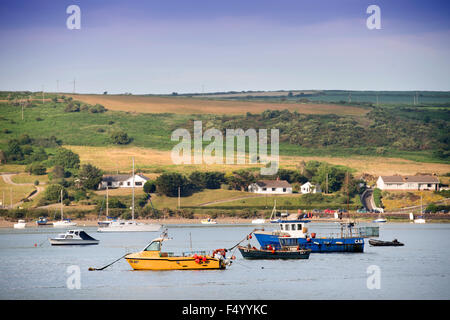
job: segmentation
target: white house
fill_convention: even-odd
[[[101,183],[99,185],[98,189],[106,189],[106,187],[111,188],[133,188],[133,175],[127,175],[121,174],[119,175],[107,175],[103,176]],[[135,187],[141,187],[150,179],[140,174],[135,174],[134,178],[135,182]]]
[[[315,185],[312,184],[308,181],[300,187],[300,191],[302,194],[315,193],[321,193],[321,189],[319,184]]]
[[[248,186],[248,191],[251,192],[262,194],[288,194],[292,193],[292,186],[285,180],[260,180]]]
[[[396,176],[379,176],[377,183],[377,188],[384,190],[439,190],[439,180],[436,176],[428,175],[406,176],[394,175]]]

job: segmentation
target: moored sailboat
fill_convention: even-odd
[[[53,223],[53,227],[67,227],[76,226],[77,224],[69,219],[64,219],[63,216],[64,215],[63,208],[63,191],[61,188],[61,219],[60,221],[56,221]]]
[[[140,223],[135,221],[134,191],[135,184],[134,177],[134,156],[133,159],[133,165],[132,178],[133,176],[132,185],[132,220],[120,220],[112,221],[106,225],[101,227],[96,230],[99,232],[153,232],[158,231],[162,228],[160,224],[150,224]]]

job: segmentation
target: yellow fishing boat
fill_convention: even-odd
[[[163,242],[171,239],[163,238],[155,238],[146,248],[139,252],[126,255],[125,258],[130,265],[135,270],[186,270],[225,269],[227,265],[231,264],[230,260],[226,259],[226,249],[221,249],[216,250],[210,255],[206,254],[206,252],[198,254],[194,253],[184,254],[177,256],[169,252],[162,252],[161,249]]]

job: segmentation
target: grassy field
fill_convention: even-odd
[[[382,192],[382,202],[385,208],[385,210],[389,211],[397,209],[404,207],[419,206],[421,205],[421,194],[422,198],[423,209],[425,209],[428,204],[440,201],[445,199],[442,195],[436,194],[431,191],[407,191],[393,190],[391,191],[386,191]]]
[[[12,196],[12,203],[14,204],[18,202],[27,196],[34,190],[35,190],[35,187],[31,185],[14,185],[5,183],[5,182],[2,177],[1,179],[0,177],[0,201],[3,201],[3,197],[4,197],[5,205],[9,206],[11,202],[11,194]]]
[[[48,175],[31,175],[27,173],[22,173],[15,175],[11,178],[13,182],[18,184],[33,183],[37,180],[40,184],[44,183],[48,183],[49,180]]]
[[[195,95],[195,97],[206,98],[214,98],[240,100],[263,101],[276,101],[282,99],[288,101],[296,101],[299,99],[307,99],[312,102],[325,103],[331,103],[344,102],[348,103],[397,104],[414,105],[414,97],[417,93],[419,103],[434,104],[450,104],[450,92],[418,91],[362,91],[340,90],[286,90],[282,91],[239,92],[217,93],[213,93],[200,95]],[[288,96],[291,91],[292,96]]]
[[[135,156],[136,169],[146,173],[151,178],[149,174],[154,173],[155,175],[165,171],[176,171],[187,173],[197,170],[204,171],[216,171],[227,172],[243,168],[255,167],[257,166],[248,164],[244,165],[208,165],[204,164],[198,165],[178,165],[172,164],[170,151],[164,151],[145,148],[133,147],[99,147],[77,146],[66,146],[66,147],[79,154],[82,163],[91,163],[109,172],[131,172],[132,166],[131,158]],[[324,161],[336,165],[344,165],[355,169],[355,174],[360,174],[365,173],[373,175],[389,175],[396,174],[413,175],[419,172],[424,172],[442,174],[450,172],[450,165],[439,163],[424,163],[398,158],[375,157],[363,156],[341,157],[318,157],[280,156],[280,166],[289,169],[294,169],[302,160],[306,162],[312,160]]]
[[[221,190],[223,189],[210,190],[206,189],[206,190],[196,193],[188,197],[180,198],[180,206],[198,206],[212,202],[216,201],[227,200],[244,197],[253,197],[256,195],[245,192],[233,190]],[[160,196],[154,195],[156,196],[152,196],[152,201],[155,208],[160,209],[167,208],[176,209],[178,205],[178,197],[172,197]]]
[[[291,102],[283,103],[235,101],[210,100],[181,97],[138,96],[122,95],[93,95],[77,94],[71,95],[73,99],[82,101],[91,104],[101,104],[110,110],[143,113],[165,113],[188,114],[244,114],[248,112],[255,113],[260,113],[267,109],[278,110],[288,109],[288,110],[306,114],[329,114],[352,115],[364,115],[368,110],[359,107],[328,104],[296,103]]]

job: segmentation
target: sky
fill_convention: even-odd
[[[8,1],[0,0],[0,90],[18,90],[72,92],[74,78],[76,93],[113,93],[156,94],[256,90],[310,90],[413,90],[450,91],[450,1],[360,0],[173,0],[82,0],[15,0]],[[366,11],[371,4],[380,7],[381,28],[370,30],[365,23],[370,15]],[[80,9],[80,29],[68,29],[66,23],[70,15],[65,10],[71,5],[78,5]]]

